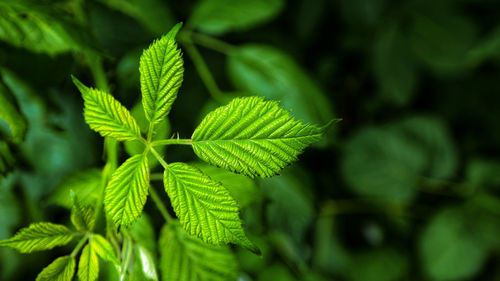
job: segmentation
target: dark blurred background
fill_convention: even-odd
[[[381,0],[211,0],[189,1],[133,0],[50,0],[26,1],[0,0],[0,173],[0,238],[10,237],[18,229],[36,221],[68,222],[69,214],[66,193],[70,188],[88,193],[102,164],[102,139],[83,122],[81,97],[70,82],[71,73],[89,85],[108,86],[113,95],[130,109],[140,102],[138,65],[141,51],[181,20],[185,27],[178,37],[185,62],[185,78],[164,131],[188,138],[204,114],[238,95],[260,95],[279,101],[299,119],[322,125],[335,118],[343,120],[332,125],[323,141],[309,149],[278,177],[253,181],[235,177],[234,181],[249,236],[264,250],[262,259],[240,248],[234,248],[241,268],[240,281],[346,280],[361,281],[433,280],[500,280],[500,17],[500,0],[425,0],[403,1]],[[69,251],[65,248],[23,256],[10,249],[0,249],[0,280],[32,280],[54,258]],[[187,146],[168,150],[168,161],[196,161],[194,155]],[[145,209],[158,231],[163,221],[149,201]],[[101,65],[104,70],[105,81],[95,81]],[[123,160],[134,148],[123,148]]]

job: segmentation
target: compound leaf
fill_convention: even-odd
[[[51,249],[57,246],[62,246],[67,244],[73,239],[73,232],[64,226],[46,222],[42,222],[33,224],[26,228],[21,229],[14,237],[0,241],[0,246],[10,247],[18,250],[23,253],[29,253],[34,251],[47,250]]]
[[[65,256],[57,259],[44,269],[37,277],[36,281],[71,281],[73,277],[75,269],[76,264],[75,259],[71,256]]]
[[[172,105],[177,96],[178,90],[182,84],[184,70],[182,57],[176,43],[175,37],[183,24],[179,23],[172,28],[165,36],[151,44],[143,53],[140,59],[140,77],[142,97],[142,101],[146,116],[149,121],[155,124],[161,121],[170,111]]]
[[[229,191],[219,183],[211,179],[196,168],[184,163],[179,162],[170,164],[165,170],[164,179],[165,188],[171,200],[174,210],[179,218],[181,224],[188,234],[198,237],[205,242],[214,245],[219,245],[225,243],[232,243],[239,244],[254,252],[258,252],[258,248],[249,241],[244,232],[239,215],[239,209],[236,200],[230,195]]]
[[[127,226],[134,222],[140,215],[148,195],[149,179],[149,173],[148,160],[145,154],[140,154],[131,157],[114,172],[105,190],[105,195],[104,202],[106,211],[111,217],[117,226]]]
[[[228,281],[233,281],[237,279],[238,273],[238,268],[236,260],[230,249],[226,246],[215,246],[204,243],[200,240],[186,234],[184,230],[179,227],[178,223],[170,223],[162,229],[159,240],[160,252],[160,267],[164,281],[176,281],[180,280],[187,281],[207,281],[211,280]]]
[[[128,110],[109,94],[97,89],[87,87],[74,77],[72,77],[74,83],[81,93],[84,100],[84,114],[85,120],[91,129],[93,129],[104,137],[109,136],[121,141],[129,141],[139,139],[141,136],[139,126]]]
[[[121,264],[120,263],[116,257],[115,253],[111,244],[105,238],[100,235],[96,234],[94,234],[91,238],[89,243],[96,254],[104,260],[109,261],[117,265]]]
[[[97,255],[92,246],[92,244],[87,244],[83,249],[80,257],[77,275],[81,281],[93,281],[97,280],[99,273],[99,263]]]
[[[309,145],[319,140],[323,133],[323,129],[314,125],[304,123],[293,118],[288,111],[282,108],[274,101],[266,101],[259,97],[248,97],[244,98],[237,98],[227,105],[218,108],[207,115],[193,133],[192,138],[193,151],[203,160],[211,164],[252,177],[256,176],[269,177],[276,174],[287,165],[296,160],[298,155]]]

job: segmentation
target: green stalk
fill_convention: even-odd
[[[150,144],[153,146],[172,145],[172,144],[187,145],[192,145],[192,140],[190,139],[166,139],[162,140],[154,141]]]

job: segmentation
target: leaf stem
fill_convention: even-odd
[[[123,260],[120,277],[120,280],[124,280],[132,255],[133,244],[132,240],[128,231],[122,230],[122,231],[125,235],[124,247],[126,251],[123,252],[125,252],[125,256]]]
[[[229,56],[231,53],[235,48],[236,47],[226,42],[210,36],[203,34],[189,31],[185,31],[186,35],[190,37],[194,43],[204,47],[218,52]]]
[[[185,48],[186,52],[193,62],[198,73],[200,77],[212,98],[217,101],[223,102],[223,95],[218,86],[215,80],[206,63],[196,47],[190,37],[186,36],[181,36],[181,41]]]
[[[154,148],[155,147],[150,146],[149,148],[152,153],[157,159],[159,162],[163,167],[163,168],[167,169],[168,165],[165,161]]]
[[[86,234],[78,243],[73,250],[70,255],[72,256],[70,257],[75,257],[80,251],[83,247],[87,241],[89,237],[89,234]]]
[[[150,190],[151,197],[153,200],[159,211],[162,215],[166,221],[167,223],[172,221],[173,219],[168,212],[166,208],[153,185],[150,184],[149,190]]]
[[[160,140],[154,141],[150,144],[153,146],[172,145],[172,144],[187,145],[192,145],[192,140],[190,139],[163,139],[165,140]]]

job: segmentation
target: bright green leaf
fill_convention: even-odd
[[[105,195],[104,202],[106,211],[111,217],[117,226],[127,226],[134,222],[141,214],[148,195],[149,179],[148,157],[144,154],[140,154],[131,157],[114,172],[105,190]]]
[[[185,231],[178,226],[178,223],[170,223],[161,230],[159,241],[161,259],[160,260],[160,267],[163,281],[209,281],[213,280],[224,281],[235,281],[238,275],[238,269],[237,262],[230,249],[226,246],[215,246],[207,244],[185,233]]]
[[[254,252],[258,252],[257,248],[245,235],[239,215],[239,209],[237,203],[231,196],[229,192],[219,183],[214,181],[204,174],[198,169],[181,162],[177,162],[168,165],[165,171],[164,184],[173,206],[181,224],[188,234],[198,237],[205,242],[215,245],[227,243],[232,243],[239,244]]]
[[[165,36],[151,44],[143,53],[140,60],[140,75],[142,97],[142,101],[147,119],[154,124],[159,122],[170,113],[171,107],[177,96],[178,91],[182,83],[184,70],[182,57],[176,43],[175,38],[182,25],[179,23],[172,28]]]
[[[266,101],[259,97],[250,97],[246,98],[237,98],[227,105],[219,108],[208,114],[196,129],[192,136],[194,152],[203,160],[211,164],[252,177],[256,176],[267,177],[274,176],[283,168],[297,159],[298,155],[309,145],[318,141],[322,136],[323,132],[322,128],[295,120],[288,111],[284,110],[275,101]]]
[[[261,195],[259,190],[256,185],[255,181],[243,175],[232,173],[224,169],[213,166],[203,162],[196,162],[191,164],[195,167],[200,169],[204,174],[209,175],[212,179],[221,183],[230,193],[233,198],[237,201],[239,206],[244,207],[255,201],[259,199]]]
[[[73,81],[81,93],[84,100],[84,114],[85,120],[90,127],[92,129],[99,133],[104,137],[109,136],[122,141],[129,141],[141,138],[139,127],[137,123],[128,110],[109,94],[97,89],[89,88],[84,85],[77,79],[73,76]]]
[[[73,277],[75,269],[76,263],[74,257],[70,256],[65,256],[57,259],[48,266],[37,276],[36,281],[71,281]]]
[[[91,206],[87,205],[83,205],[78,199],[74,193],[72,193],[73,205],[71,215],[71,220],[74,226],[80,231],[85,231],[92,230],[95,222],[94,210]]]
[[[73,239],[73,232],[64,226],[46,222],[44,222],[31,224],[29,227],[21,229],[14,237],[0,241],[0,246],[8,247],[16,249],[23,253],[29,253],[34,251],[47,250],[51,249],[57,246],[62,246],[68,244]]]
[[[194,9],[191,20],[196,28],[204,32],[214,34],[222,34],[231,31],[245,30],[253,27],[268,21],[275,17],[282,9],[284,5],[284,0],[241,0],[237,1],[225,0],[201,0]]]
[[[288,55],[279,49],[270,46],[253,44],[247,44],[233,49],[228,59],[228,73],[233,83],[240,91],[249,93],[253,95],[260,95],[269,99],[278,100],[285,109],[292,111],[294,117],[307,122],[322,124],[328,122],[334,118],[333,109],[325,94],[313,79]]]
[[[12,96],[5,85],[0,82],[0,119],[4,120],[8,125],[12,136],[12,140],[16,143],[21,142],[26,132],[27,128],[26,120],[22,114],[19,111],[15,104]],[[2,124],[0,122],[0,130]]]
[[[110,242],[100,235],[96,234],[94,234],[90,239],[90,244],[93,250],[100,257],[104,260],[107,261],[111,262],[117,265],[121,264],[120,263],[117,258]]]
[[[87,244],[83,249],[80,257],[77,274],[79,279],[82,281],[93,281],[97,280],[99,273],[99,263],[97,255],[92,246],[92,244]]]
[[[151,220],[147,213],[143,213],[139,219],[131,226],[129,231],[135,243],[140,245],[147,249],[151,253],[155,253],[157,248],[156,245],[155,230]]]

